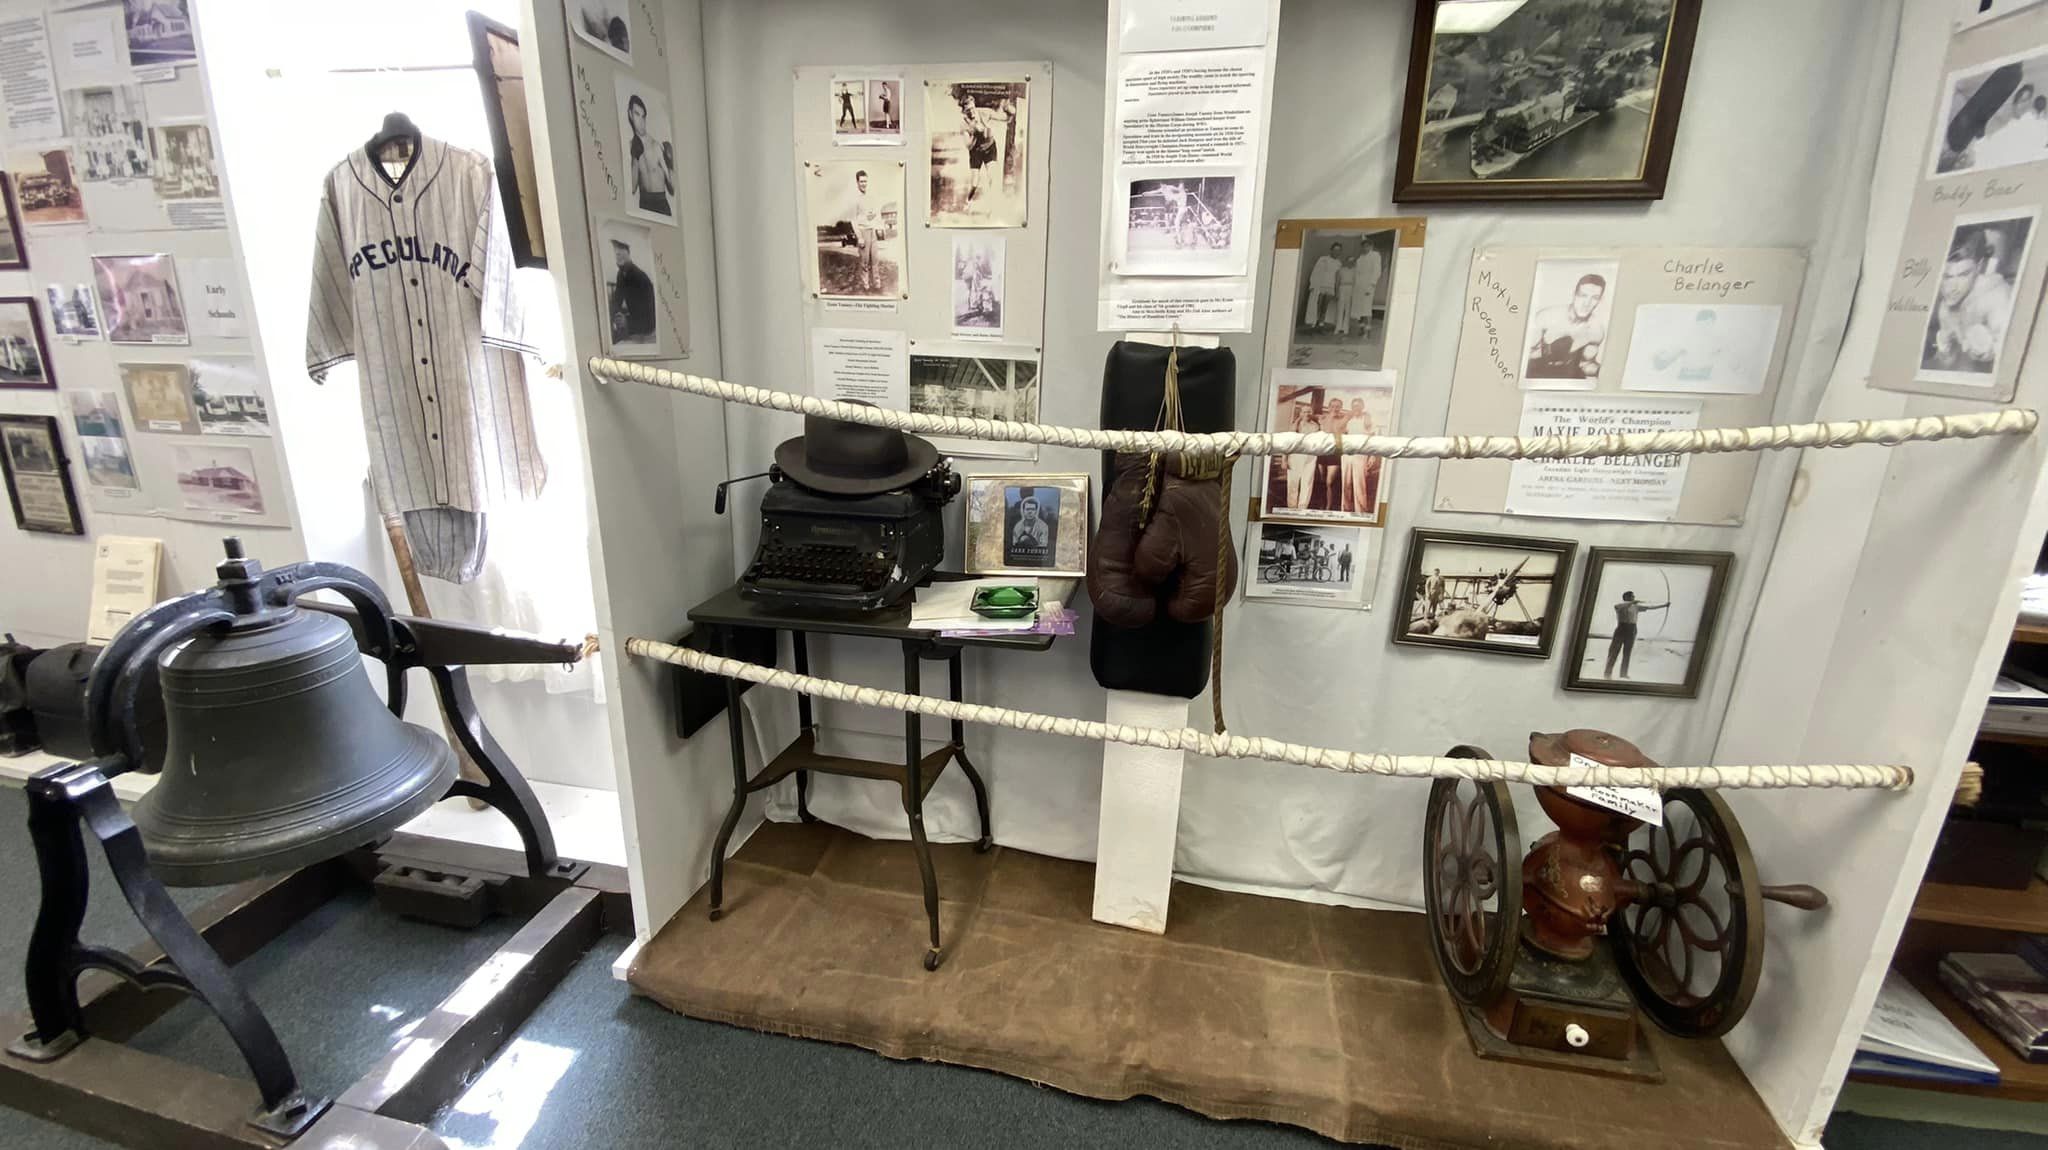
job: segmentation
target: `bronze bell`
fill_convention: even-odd
[[[441,736],[396,718],[376,696],[366,676],[353,632],[340,618],[294,606],[237,615],[226,627],[204,631],[162,657],[160,669],[167,733],[163,768],[156,787],[141,799],[133,813],[156,875],[172,886],[225,884],[302,867],[378,841],[446,796],[457,777],[456,757]]]

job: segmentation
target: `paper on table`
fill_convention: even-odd
[[[1003,620],[989,619],[973,613],[971,605],[975,591],[988,587],[1011,586],[1038,590],[1036,580],[999,576],[958,581],[936,582],[917,590],[909,627],[921,630],[944,630],[957,627],[965,629],[1027,630],[1035,623],[1035,619]]]
[[[95,550],[87,638],[91,643],[109,643],[127,621],[156,603],[161,550],[161,542],[155,538],[108,536],[99,540]]]
[[[814,394],[833,400],[859,400],[896,411],[909,408],[909,382],[908,339],[903,331],[837,328],[819,328],[812,331]]]

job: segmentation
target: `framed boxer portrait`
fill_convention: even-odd
[[[972,575],[1039,575],[1059,577],[1085,577],[1087,543],[1090,525],[1089,476],[1083,473],[980,475],[967,477],[965,568]]]

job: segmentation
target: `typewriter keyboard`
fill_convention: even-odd
[[[855,547],[815,543],[791,546],[772,539],[763,542],[745,576],[746,581],[830,587],[850,587],[869,591],[878,590],[887,583],[894,565],[885,553]]]

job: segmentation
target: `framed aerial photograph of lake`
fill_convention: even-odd
[[[1664,193],[1702,0],[1418,0],[1393,200],[1407,202],[1492,200],[1659,199]]]

